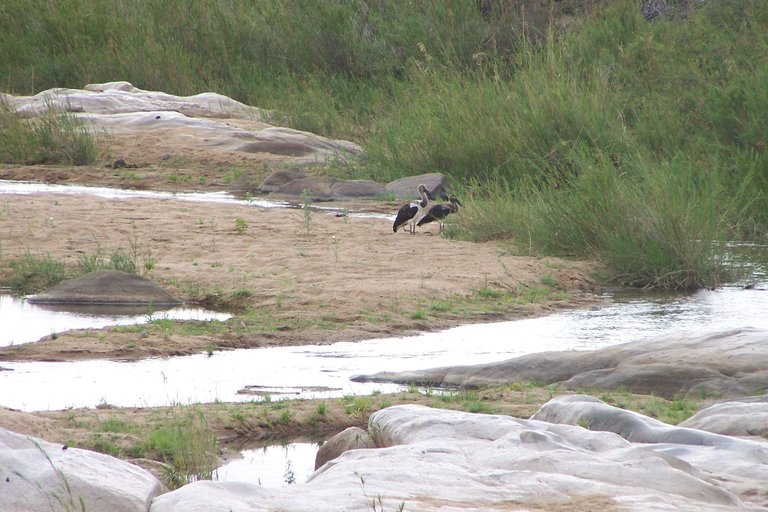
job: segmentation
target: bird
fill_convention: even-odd
[[[416,222],[420,219],[428,204],[429,199],[426,185],[421,184],[416,188],[422,200],[418,201],[413,201],[402,205],[399,209],[393,225],[393,232],[397,232],[400,227],[409,224],[409,230],[411,234],[415,233]]]
[[[449,214],[458,212],[459,206],[464,206],[462,202],[457,198],[453,196],[449,196],[449,202],[436,204],[430,207],[425,215],[418,221],[417,226],[421,227],[423,225],[436,221],[440,221],[439,232],[442,232],[444,228],[444,220]]]

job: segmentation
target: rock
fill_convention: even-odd
[[[182,302],[147,278],[124,272],[108,270],[89,273],[79,277],[62,282],[46,291],[30,298],[28,302],[39,304],[78,304],[101,305],[148,305],[165,306],[178,305]]]
[[[112,114],[144,112],[176,112],[183,116],[200,117],[219,117],[253,119],[265,118],[264,111],[237,101],[220,94],[207,92],[191,96],[178,96],[156,91],[148,91],[137,88],[128,82],[121,81],[98,84],[88,84],[82,89],[56,88],[43,91],[33,96],[10,96],[10,104],[18,114],[29,116],[37,116],[52,108],[62,111],[95,114]]]
[[[300,179],[308,177],[306,172],[299,168],[291,168],[289,169],[284,169],[273,172],[271,175],[264,179],[258,189],[259,193],[270,193],[291,182]]]
[[[0,428],[0,508],[4,511],[45,511],[61,512],[79,510],[91,512],[136,512],[148,510],[152,500],[162,492],[162,484],[149,473],[138,467],[106,455],[48,442],[17,434]]]
[[[334,156],[342,159],[344,155],[355,156],[362,152],[361,148],[355,144],[347,141],[329,139],[310,133],[282,127],[269,127],[247,136],[243,133],[239,136],[245,141],[238,146],[236,150],[252,153],[269,153],[273,154],[300,157],[305,157],[313,155],[318,158]],[[312,159],[306,161],[311,164]]]
[[[755,491],[755,484],[768,489],[768,443],[732,437],[680,426],[675,427],[637,413],[616,408],[592,397],[577,395],[557,397],[546,404],[531,418],[549,422],[586,425],[590,430],[613,432],[636,444],[650,447],[660,453],[674,458],[670,461],[683,469],[700,471],[706,479],[739,496],[745,501],[750,501],[761,507],[768,507],[768,493]],[[748,409],[744,409],[734,406],[732,410],[739,415],[748,413]]]
[[[416,190],[419,184],[426,185],[430,200],[438,200],[447,198],[446,181],[444,175],[440,173],[429,173],[416,176],[405,177],[391,182],[385,185],[385,191],[398,199],[418,199],[419,196]]]
[[[385,194],[384,187],[377,183],[365,180],[344,180],[328,177],[307,177],[291,181],[273,191],[272,194],[278,196],[286,196],[301,197],[305,191],[309,191],[312,201],[327,201],[366,197],[379,197]]]
[[[348,450],[364,448],[374,448],[375,444],[366,431],[358,427],[350,427],[333,436],[321,445],[317,453],[315,463],[315,469],[317,469],[327,462],[336,458]]]
[[[293,165],[312,165],[355,157],[362,152],[360,146],[348,141],[330,139],[307,132],[269,125],[263,120],[270,116],[259,108],[244,104],[222,95],[208,92],[190,96],[177,96],[161,92],[141,90],[126,82],[110,82],[102,84],[88,84],[83,90],[59,88],[43,91],[33,96],[13,96],[5,94],[1,97],[19,116],[38,116],[52,108],[69,112],[97,133],[107,132],[114,137],[148,141],[159,151],[166,147],[175,154],[194,153],[203,148],[206,153],[222,153],[231,157],[231,153],[278,155],[286,158],[268,158],[272,161],[288,162]]]
[[[747,395],[755,390],[768,390],[768,332],[750,328],[703,334],[670,336],[611,346],[598,350],[536,353],[500,362],[471,366],[446,367],[402,372],[383,372],[353,377],[354,381],[380,381],[437,386],[473,386],[500,385],[523,381],[535,381],[544,384],[556,384],[571,389],[624,389],[636,393],[653,394],[671,399],[690,394],[699,395],[706,394],[724,397]]]
[[[370,510],[373,502],[378,510],[436,511],[565,510],[647,511],[652,510],[707,511],[758,510],[766,505],[768,445],[748,440],[701,445],[677,443],[677,427],[659,434],[657,443],[634,443],[611,432],[592,431],[578,426],[500,416],[475,414],[408,405],[380,409],[369,418],[369,433],[382,448],[349,450],[324,464],[305,483],[277,489],[232,482],[195,482],[154,499],[150,512],[239,511],[243,512],[275,510],[306,511]],[[557,403],[550,408],[581,408],[580,401]],[[640,416],[635,425],[639,430],[654,427],[655,423],[646,424]],[[615,414],[619,422],[624,411],[612,408],[603,415]],[[709,434],[714,439],[725,438]]]
[[[699,411],[683,422],[678,426],[697,429],[730,436],[760,436],[768,439],[768,394],[757,397],[747,397],[736,400],[717,403]]]

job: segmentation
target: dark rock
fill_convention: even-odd
[[[71,304],[130,305],[149,304],[161,306],[166,305],[177,305],[182,303],[176,298],[150,280],[140,276],[118,271],[108,270],[106,271],[92,272],[79,277],[62,282],[46,291],[29,299],[29,303],[46,304]]]
[[[298,179],[302,179],[308,177],[307,173],[301,169],[297,168],[286,169],[278,170],[274,172],[264,180],[258,188],[258,191],[262,193],[270,193],[291,182]]]

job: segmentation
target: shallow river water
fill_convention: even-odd
[[[28,411],[93,406],[106,403],[118,406],[150,406],[217,401],[251,401],[267,394],[272,398],[330,398],[344,395],[396,391],[399,385],[351,382],[349,377],[386,370],[397,371],[443,366],[486,363],[531,353],[553,350],[585,350],[677,332],[745,327],[768,328],[768,291],[758,288],[749,290],[733,287],[674,296],[616,294],[610,297],[611,303],[605,307],[558,313],[544,317],[514,321],[470,325],[404,338],[389,338],[322,345],[249,349],[129,362],[108,361],[52,362],[7,362],[0,365],[8,371],[0,371],[0,405]],[[41,324],[42,318],[34,327],[49,333]]]

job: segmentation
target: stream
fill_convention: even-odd
[[[469,325],[402,338],[382,338],[350,343],[250,349],[128,362],[98,360],[71,362],[0,362],[0,405],[24,411],[54,410],[105,405],[124,407],[144,407],[219,401],[229,402],[302,398],[330,398],[401,390],[401,385],[374,383],[356,383],[349,380],[354,375],[445,366],[478,364],[499,361],[536,352],[563,350],[587,350],[664,335],[747,327],[768,329],[768,280],[763,273],[755,273],[748,289],[742,283],[694,293],[670,294],[617,291],[605,294],[608,306],[583,310],[565,311],[543,317],[513,321]],[[166,314],[168,318],[225,319],[220,313],[185,308],[133,315],[78,313],[45,310],[18,298],[0,295],[0,346],[32,342],[44,336],[74,328],[97,328],[124,323],[140,323]],[[284,485],[305,479],[313,464],[316,444],[298,443],[275,448],[267,458],[267,449],[243,450],[242,458],[218,469],[219,479],[257,480],[264,485]],[[0,193],[29,194],[64,190],[68,193],[91,193],[108,197],[160,197],[171,200],[218,201],[235,202],[262,207],[287,207],[282,204],[240,200],[225,194],[183,194],[14,183],[0,183]],[[271,467],[269,476],[264,475],[265,465]],[[765,248],[756,248],[765,259]],[[252,474],[257,466],[259,477]]]

